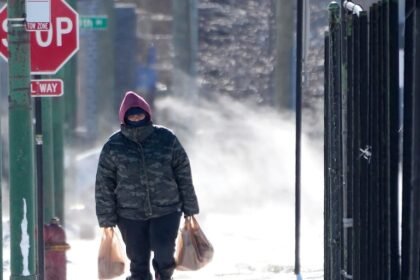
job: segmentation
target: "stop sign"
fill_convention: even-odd
[[[46,31],[32,31],[30,35],[31,61],[31,74],[54,74],[78,51],[79,45],[79,31],[78,15],[76,11],[63,0],[51,0],[51,20],[50,29]],[[7,10],[5,5],[0,10],[0,55],[7,61],[8,56],[7,27]]]

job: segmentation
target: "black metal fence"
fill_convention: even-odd
[[[366,11],[350,1],[331,2],[329,6],[329,30],[326,35],[325,66],[325,243],[325,280],[346,279],[420,280],[420,132],[420,92],[419,88],[420,72],[419,54],[415,52],[420,49],[419,35],[420,27],[420,0],[406,0],[405,49],[405,82],[404,99],[401,98],[399,83],[399,45],[398,0],[382,0],[375,3]],[[402,203],[402,237],[400,243],[399,232],[399,176],[402,169],[403,192]]]
[[[420,40],[420,0],[406,0],[405,44],[404,49],[404,116],[403,121],[404,125],[403,142],[403,168],[402,223],[402,229],[401,260],[402,264],[401,271],[401,280],[409,280],[420,279],[420,80]]]

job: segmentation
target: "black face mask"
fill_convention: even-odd
[[[149,114],[139,107],[133,107],[129,109],[128,109],[125,115],[124,121],[127,126],[132,127],[139,127],[147,125],[150,121],[150,117]],[[128,118],[129,115],[134,115],[137,114],[145,114],[145,118],[143,120],[137,121],[130,121]]]
[[[150,118],[146,113],[146,117],[142,120],[138,121],[131,121],[126,118],[125,117],[125,122],[127,126],[132,127],[141,127],[146,125],[150,123]]]

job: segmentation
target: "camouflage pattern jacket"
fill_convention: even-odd
[[[198,202],[193,185],[189,160],[187,154],[175,135],[169,129],[151,124],[147,126],[134,128],[121,124],[121,130],[111,136],[102,149],[99,160],[96,178],[95,193],[97,219],[101,227],[113,226],[117,224],[119,216],[129,219],[142,220],[158,217],[177,211],[182,211],[186,215],[193,215],[199,212]]]

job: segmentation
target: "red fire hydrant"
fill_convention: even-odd
[[[50,224],[44,225],[44,232],[45,254],[45,280],[66,280],[66,256],[65,252],[71,247],[66,242],[66,237],[64,229],[60,226],[58,218],[52,218]]]

